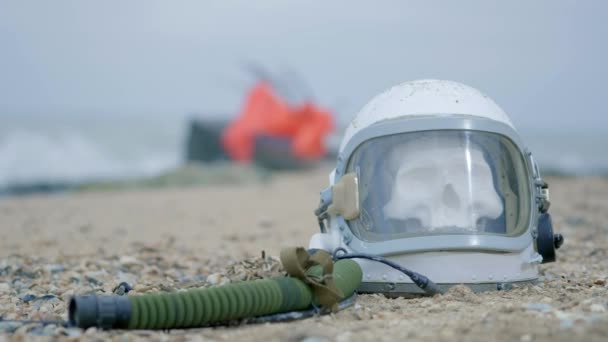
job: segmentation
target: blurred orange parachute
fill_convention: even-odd
[[[326,148],[324,142],[325,138],[334,128],[333,118],[330,112],[317,107],[314,103],[308,101],[296,106],[291,106],[283,99],[276,95],[271,85],[264,81],[260,81],[249,92],[243,108],[238,116],[225,129],[222,136],[222,145],[231,159],[242,162],[251,162],[255,152],[255,138],[259,136],[286,138],[291,142],[291,152],[295,158],[305,160],[319,160],[326,154]]]

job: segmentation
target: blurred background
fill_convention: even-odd
[[[474,1],[382,1],[367,3],[352,1],[312,2],[278,1],[112,1],[96,2],[66,1],[38,2],[1,0],[0,5],[0,191],[21,186],[83,183],[89,181],[130,179],[161,175],[185,163],[193,119],[219,128],[239,115],[252,88],[264,78],[272,84],[280,97],[295,106],[309,101],[334,116],[335,130],[325,138],[329,152],[336,148],[345,125],[370,98],[389,87],[407,80],[430,78],[455,80],[474,87],[489,95],[507,112],[545,171],[571,175],[608,174],[607,110],[604,103],[608,73],[608,25],[605,19],[608,3],[601,1],[518,1],[502,2]]]

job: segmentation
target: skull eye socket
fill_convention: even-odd
[[[420,232],[424,230],[425,229],[423,225],[421,220],[417,218],[409,218],[403,222],[403,228],[404,232]]]
[[[485,217],[481,217],[476,220],[476,227],[475,227],[477,231],[484,231],[485,228],[488,224],[489,219]]]
[[[502,234],[506,233],[506,229],[504,224],[504,220],[500,217],[496,219],[492,219],[487,217],[481,217],[476,220],[476,231],[479,233],[491,233],[495,234],[498,233]]]

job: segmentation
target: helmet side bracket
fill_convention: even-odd
[[[533,232],[536,250],[543,257],[542,264],[556,261],[556,250],[560,248],[564,241],[563,235],[558,233],[554,233],[551,216],[548,212],[551,204],[549,194],[549,184],[542,179],[538,166],[534,160],[531,152],[527,152],[533,171],[535,196],[538,209],[537,224]]]

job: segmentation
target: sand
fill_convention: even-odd
[[[5,319],[66,319],[66,300],[74,294],[111,293],[122,280],[134,286],[133,294],[213,285],[281,273],[275,257],[283,246],[307,245],[310,235],[319,230],[313,212],[318,202],[318,192],[326,186],[327,168],[312,171],[278,174],[265,181],[253,179],[230,184],[179,188],[113,190],[0,199],[0,314]],[[34,337],[41,338],[83,339],[228,340],[350,341],[369,340],[391,341],[408,339],[425,340],[506,340],[533,341],[608,340],[608,180],[599,178],[550,178],[552,201],[551,211],[557,231],[564,234],[565,244],[559,251],[558,262],[541,266],[541,282],[508,291],[474,294],[462,286],[432,298],[388,299],[380,295],[359,295],[356,305],[338,313],[293,322],[158,332],[148,331],[102,331],[0,322],[0,341]]]

